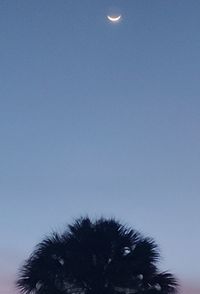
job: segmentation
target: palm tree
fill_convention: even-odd
[[[61,235],[54,233],[38,245],[33,253],[20,270],[17,282],[17,286],[21,293],[30,294],[137,294],[175,294],[177,290],[177,282],[173,275],[167,272],[160,272],[156,265],[159,260],[159,252],[157,247],[152,239],[143,237],[136,231],[121,224],[117,221],[113,219],[100,219],[92,222],[89,218],[81,218],[68,227],[66,231]]]

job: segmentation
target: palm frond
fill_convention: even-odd
[[[18,279],[17,286],[21,293],[28,294],[135,294],[133,293],[143,294],[175,294],[177,288],[177,284],[174,276],[169,273],[159,273],[157,265],[160,256],[158,248],[154,241],[149,238],[144,238],[135,230],[123,225],[114,219],[106,219],[102,218],[92,222],[88,217],[76,220],[73,224],[68,226],[67,230],[61,235],[55,233],[50,236],[45,238],[36,248],[33,253],[20,270]]]

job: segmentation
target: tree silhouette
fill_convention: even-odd
[[[69,225],[66,231],[61,235],[55,233],[45,239],[38,245],[33,253],[20,270],[17,282],[17,286],[21,293],[32,294],[136,294],[174,294],[177,290],[177,282],[173,275],[167,272],[160,272],[157,267],[157,263],[160,257],[158,248],[152,239],[143,237],[136,231],[121,224],[113,219],[100,219],[93,222],[88,218],[82,218]]]

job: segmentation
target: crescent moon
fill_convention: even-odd
[[[110,20],[112,22],[117,22],[121,19],[121,15],[115,16],[113,16],[107,15],[108,20]]]

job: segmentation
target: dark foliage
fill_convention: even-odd
[[[177,283],[172,274],[166,272],[160,273],[156,265],[159,259],[159,252],[157,247],[153,240],[148,238],[144,238],[137,232],[122,225],[113,219],[101,219],[93,222],[88,218],[83,218],[76,221],[73,225],[69,225],[65,233],[61,235],[54,234],[39,244],[31,256],[25,263],[20,271],[17,286],[21,293],[30,294],[132,294],[136,293],[141,294],[172,294],[176,293]]]

